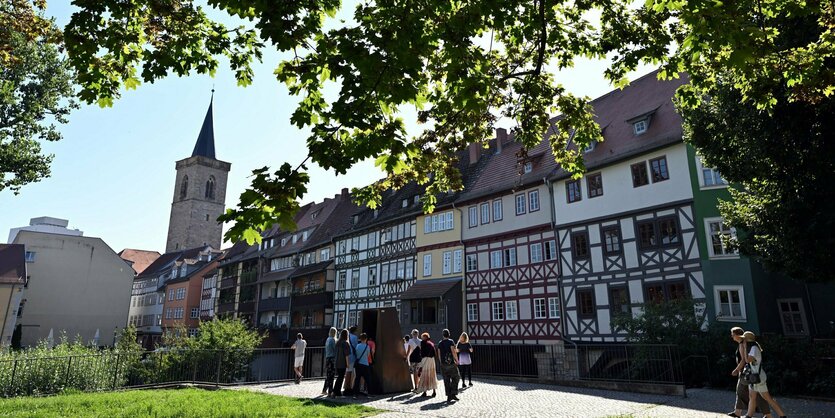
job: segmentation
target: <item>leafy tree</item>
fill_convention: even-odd
[[[340,174],[361,160],[373,158],[388,177],[353,193],[372,208],[379,204],[381,190],[413,182],[427,185],[423,208],[431,212],[437,194],[463,187],[453,156],[473,141],[485,144],[494,122],[501,116],[515,120],[514,136],[528,149],[548,135],[556,160],[579,175],[584,170],[582,155],[567,144],[574,141],[580,150],[591,141],[601,140],[600,129],[593,121],[587,98],[572,96],[559,82],[555,70],[573,66],[576,56],[611,59],[608,79],[622,87],[627,72],[643,62],[661,65],[661,77],[676,77],[684,70],[691,75],[691,84],[680,92],[682,103],[694,107],[722,70],[730,75],[734,88],[745,98],[763,109],[772,109],[778,99],[762,83],[781,73],[792,90],[789,100],[815,101],[834,93],[835,79],[823,64],[833,58],[833,0],[798,2],[787,0],[742,0],[730,2],[693,2],[649,0],[636,7],[628,0],[477,0],[464,2],[368,0],[346,6],[337,0],[282,1],[208,0],[209,5],[249,23],[233,28],[212,20],[189,0],[156,1],[75,0],[79,8],[66,29],[67,52],[82,84],[81,99],[106,105],[118,98],[121,88],[135,88],[140,81],[151,82],[168,74],[215,73],[220,55],[227,57],[241,85],[251,83],[251,64],[269,46],[292,57],[279,64],[274,74],[301,100],[291,118],[292,124],[309,130],[307,159],[296,167],[286,162],[275,173],[266,168],[256,171],[251,189],[245,192],[237,209],[228,211],[220,220],[236,222],[225,237],[235,240],[259,241],[259,231],[276,222],[293,227],[292,216],[306,190],[305,164],[308,160]],[[772,42],[779,33],[774,19],[789,15],[811,17],[821,29],[818,37],[796,47],[782,48]],[[427,127],[413,138],[407,135],[401,110],[409,105],[417,109],[417,121]],[[336,22],[334,16],[344,7],[354,8],[353,20]],[[327,86],[335,86],[339,94],[329,101],[324,93]],[[557,122],[550,120],[555,112],[564,115]]]
[[[8,188],[17,194],[22,186],[49,176],[52,156],[42,154],[40,141],[58,141],[61,137],[55,123],[66,123],[66,116],[76,105],[71,99],[73,92],[71,71],[59,52],[60,33],[52,21],[43,18],[42,11],[36,12],[29,1],[14,0],[0,3],[0,191]],[[46,6],[42,0],[34,4],[41,9]]]
[[[758,108],[755,103],[743,100],[743,93],[733,85],[733,76],[722,72],[700,107],[680,106],[685,128],[685,140],[693,145],[709,165],[718,168],[724,178],[740,187],[731,189],[732,200],[720,202],[720,212],[729,225],[740,230],[738,237],[730,242],[744,253],[760,260],[771,270],[783,272],[795,278],[810,281],[835,281],[835,262],[827,250],[835,245],[835,184],[831,177],[835,170],[835,144],[831,139],[835,126],[835,98],[831,96],[804,100],[790,100],[797,92],[794,87],[788,87],[787,76],[777,75],[768,82],[762,82],[777,101],[769,111]],[[820,35],[815,21],[808,18],[785,19],[781,27],[781,35],[775,39],[778,46],[793,47],[806,44]],[[835,61],[829,60],[823,67],[835,75]]]

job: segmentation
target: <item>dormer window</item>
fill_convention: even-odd
[[[281,245],[282,247],[286,245],[287,240],[286,238],[282,238],[281,241]]]
[[[532,162],[526,162],[523,167],[523,170],[526,174],[531,172],[532,170]]]
[[[304,231],[303,233],[303,237],[302,239],[303,241],[307,241],[308,237],[308,231]]]
[[[379,214],[379,210],[377,209],[376,208],[373,212],[373,217],[376,219],[377,218]]]
[[[633,131],[635,135],[640,135],[646,132],[648,127],[648,124],[646,119],[642,120],[640,120],[633,123]]]
[[[591,141],[583,150],[584,153],[588,153],[593,151],[596,147],[597,143],[597,141]]]
[[[408,199],[403,199],[402,202],[402,207],[405,208],[407,207],[409,202],[408,203]]]
[[[298,235],[296,234],[295,233],[292,237],[292,242],[293,244],[297,243],[298,239]]]
[[[353,215],[352,220],[352,224],[355,225],[357,224],[359,219],[359,215]]]
[[[418,204],[420,201],[420,195],[415,195],[413,199],[413,203],[416,204]]]

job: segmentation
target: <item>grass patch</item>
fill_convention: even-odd
[[[76,417],[80,418],[107,417],[139,418],[154,417],[199,418],[208,417],[366,417],[383,412],[360,405],[348,404],[344,405],[311,400],[285,397],[247,391],[229,390],[173,389],[169,390],[139,390],[119,392],[66,394],[43,398],[27,397],[0,400],[0,417]]]

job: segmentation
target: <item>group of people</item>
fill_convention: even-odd
[[[339,332],[332,326],[329,331],[329,335],[325,343],[325,365],[326,375],[322,395],[332,398],[351,394],[355,399],[358,395],[368,396],[368,388],[371,383],[371,370],[376,352],[376,346],[373,340],[366,333],[356,334],[357,326],[352,326]]]
[[[769,406],[775,410],[780,418],[786,418],[785,414],[775,399],[770,396],[767,386],[767,375],[762,367],[763,359],[762,355],[763,351],[762,347],[756,340],[755,334],[750,331],[745,331],[739,327],[733,327],[731,331],[731,337],[738,345],[735,355],[737,367],[730,373],[737,378],[735,410],[727,415],[734,417],[753,417],[755,410],[762,413],[764,417],[772,417]],[[759,383],[749,383],[745,378],[746,372],[759,374]]]
[[[436,346],[427,332],[420,334],[418,330],[413,329],[410,335],[404,336],[405,359],[409,365],[409,370],[413,377],[414,386],[413,393],[422,393],[421,397],[426,397],[429,390],[433,391],[431,397],[436,397],[437,381],[436,360],[439,364],[444,383],[445,394],[448,402],[458,401],[458,382],[462,382],[462,389],[466,387],[465,379],[469,376],[469,386],[472,386],[472,374],[471,369],[473,348],[466,333],[462,333],[457,342],[451,339],[449,330],[445,328],[442,332],[443,339]]]

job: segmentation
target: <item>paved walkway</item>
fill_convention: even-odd
[[[438,397],[422,398],[412,394],[388,395],[356,400],[349,398],[336,399],[340,402],[350,403],[359,402],[375,408],[391,411],[377,416],[383,418],[402,418],[419,416],[444,417],[476,417],[480,418],[497,417],[656,417],[726,417],[725,413],[732,409],[734,392],[706,389],[691,389],[687,391],[687,397],[641,394],[528,383],[474,380],[474,386],[462,391],[459,395],[461,401],[447,405],[443,391],[443,382],[439,381]],[[241,386],[235,389],[255,390],[279,395],[303,398],[320,398],[323,380],[304,381],[298,385],[287,383]],[[780,397],[778,400],[790,418],[810,417],[822,418],[835,416],[835,403]]]

